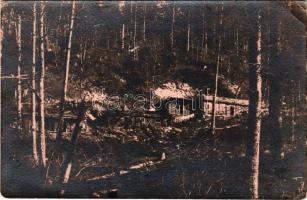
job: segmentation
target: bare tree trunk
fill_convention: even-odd
[[[80,73],[80,99],[83,99],[83,95],[82,97],[83,92],[83,88],[84,84],[83,85],[84,77],[84,65],[86,58],[86,53],[87,43],[85,40],[85,43],[82,48],[83,48],[81,56],[81,60]]]
[[[270,123],[270,127],[271,141],[272,141],[271,146],[272,151],[274,160],[280,160],[282,157],[282,125],[281,121],[282,117],[282,100],[283,96],[282,77],[283,77],[282,70],[279,60],[282,58],[279,55],[279,49],[280,45],[279,41],[278,20],[279,19],[275,18],[270,20],[272,21],[271,25],[270,38],[270,42],[272,46],[270,50],[270,62],[271,60],[270,67],[270,83],[269,87],[270,91],[269,96],[269,114],[268,119]]]
[[[0,78],[2,78],[2,50],[3,34],[2,19],[2,14],[3,2],[4,1],[0,0]],[[0,80],[0,88],[2,88],[2,80]],[[0,105],[2,105],[2,98],[0,98]],[[2,119],[2,112],[0,112],[0,119]],[[0,96],[2,97],[1,93]]]
[[[204,44],[205,54],[203,60],[204,62],[206,58],[208,53],[208,37],[207,30],[207,26],[205,18],[205,11],[203,17],[204,17],[203,22],[204,29],[203,30],[203,38],[204,36],[203,40],[202,45]]]
[[[31,128],[32,130],[33,144],[32,142],[33,157],[36,164],[40,163],[39,162],[37,150],[37,134],[36,129],[37,131],[36,118],[36,93],[35,95],[36,89],[36,45],[37,34],[36,31],[36,21],[37,15],[36,6],[36,2],[33,2],[33,31],[32,35],[33,39],[32,56],[32,124]]]
[[[144,9],[143,24],[143,37],[144,43],[146,40],[146,17],[145,19],[146,15],[146,5],[144,5]]]
[[[259,198],[258,192],[259,182],[259,173],[260,135],[261,131],[262,97],[262,89],[261,66],[261,28],[260,21],[261,19],[260,10],[254,14],[251,12],[250,20],[249,47],[249,64],[250,62],[249,71],[249,103],[248,126],[248,131],[247,152],[247,156],[249,163],[251,167],[250,178],[250,198],[255,199]],[[254,9],[254,7],[250,9]]]
[[[205,36],[205,12],[203,12],[202,19],[202,35],[201,48],[203,49],[204,48]]]
[[[189,52],[190,48],[190,23],[188,26],[187,39],[187,52]]]
[[[208,35],[206,30],[205,35],[205,58],[207,56],[208,52]]]
[[[199,56],[199,47],[197,43],[196,48],[196,62],[198,62]]]
[[[72,167],[72,162],[74,155],[77,142],[78,136],[81,131],[82,127],[81,124],[84,119],[86,112],[86,108],[85,103],[86,102],[82,101],[79,107],[79,112],[77,120],[75,124],[75,127],[72,135],[64,164],[63,165],[62,177],[63,177],[62,181],[63,185],[67,184],[69,180]],[[64,195],[65,191],[63,188],[60,192],[61,195]]]
[[[213,38],[216,38],[216,25],[214,22],[213,27]],[[216,45],[216,41],[214,40],[212,40],[212,46],[215,46]]]
[[[218,48],[217,63],[215,77],[215,84],[213,98],[212,110],[211,127],[212,135],[214,135],[216,130],[216,104],[217,98],[218,82],[219,71],[220,63],[220,57],[221,41],[221,36],[219,36]]]
[[[220,20],[219,27],[219,33],[218,46],[217,61],[215,77],[215,84],[213,98],[212,110],[211,127],[211,134],[214,135],[216,130],[216,103],[217,99],[218,81],[219,72],[220,62],[220,55],[222,39],[221,34],[221,30],[223,23],[223,4],[222,4]]]
[[[75,1],[73,1],[72,4],[71,18],[70,25],[68,42],[67,53],[66,62],[65,73],[63,81],[63,87],[61,99],[61,106],[59,123],[57,139],[58,142],[61,141],[62,133],[65,127],[64,126],[64,113],[67,96],[68,80],[69,76],[70,62],[71,49],[72,39],[73,30],[75,14]]]
[[[72,40],[73,28],[74,24],[75,10],[75,1],[73,1],[72,4],[72,8],[71,19],[69,32],[68,45],[67,52],[66,65],[65,69],[66,69],[65,73],[65,77],[63,87],[64,85],[63,95],[62,93],[64,104],[65,104],[67,92],[68,84],[69,73],[70,65],[71,48]]]
[[[17,90],[17,110],[18,128],[18,132],[21,133],[22,129],[22,97],[21,78],[21,63],[22,59],[21,48],[21,17],[19,13],[17,17],[16,30],[16,39],[18,51],[18,58],[17,75],[18,79]]]
[[[202,52],[201,50],[202,54],[201,55],[202,61],[206,61],[205,60],[207,53],[207,39],[206,26],[205,15],[205,11],[204,11],[203,10],[202,23],[202,35],[201,48]],[[204,56],[203,51],[205,48],[205,54]],[[205,10],[205,7],[204,9]]]
[[[130,1],[130,25],[134,24],[133,23],[132,15],[133,11],[133,1]]]
[[[125,47],[125,24],[122,24],[122,44],[121,48],[124,49]]]
[[[295,140],[295,93],[293,92],[291,99],[291,142],[294,142]]]
[[[45,5],[42,1],[40,5],[41,6],[40,15],[40,37],[41,41],[40,45],[41,61],[41,65],[40,84],[39,82],[40,88],[40,92],[39,90],[40,98],[40,129],[41,133],[40,137],[41,143],[41,158],[43,166],[46,167],[46,153],[45,124],[45,90],[44,86],[45,72],[45,48],[44,44],[45,40],[44,41],[45,36],[44,29],[44,23],[45,9]]]
[[[201,57],[202,57],[202,61],[205,61],[205,59],[207,55],[207,33],[206,29],[207,29],[206,25],[205,14],[205,8],[206,10],[205,6],[204,9],[202,19],[202,35],[201,48],[203,53],[203,50],[205,50],[204,54],[205,53],[204,55],[202,52]]]
[[[190,50],[190,19],[188,23],[187,36],[187,52],[191,51]]]
[[[237,57],[239,53],[239,35],[238,28],[236,28],[236,53]]]
[[[246,53],[248,48],[248,43],[245,41],[243,45],[243,49]]]
[[[175,4],[173,4],[172,15],[172,20],[171,35],[171,48],[173,48],[174,44],[174,31],[175,17]]]
[[[60,8],[60,14],[59,14],[57,26],[56,31],[56,39],[55,46],[56,44],[55,59],[55,64],[57,68],[58,66],[59,58],[61,53],[59,52],[61,52],[61,48],[59,44],[59,37],[60,37],[62,33],[61,28],[62,15],[62,11],[63,1],[61,1]]]
[[[231,60],[229,56],[228,58],[228,62],[227,69],[227,75],[229,75],[230,71],[231,64]],[[238,91],[239,90],[237,90],[236,95]]]
[[[134,21],[134,31],[133,42],[133,46],[134,52],[133,50],[134,54],[134,60],[136,60],[136,51],[137,53],[136,48],[136,31],[137,25],[136,21],[137,17],[136,18],[137,14],[136,16],[137,12],[137,2],[135,5]]]

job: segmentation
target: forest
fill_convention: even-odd
[[[307,19],[306,4],[302,1],[144,1],[30,1],[24,2],[0,1],[1,144],[1,194],[6,197],[119,198],[252,198],[297,199],[306,197],[305,173],[306,141],[305,129],[306,119],[306,27]]]

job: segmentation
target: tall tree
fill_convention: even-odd
[[[236,28],[236,54],[238,57],[239,53],[239,30],[237,26]]]
[[[259,186],[259,158],[260,150],[259,152],[260,141],[261,125],[262,103],[262,88],[261,65],[261,26],[260,22],[261,18],[260,8],[253,5],[248,5],[249,21],[249,37],[248,46],[249,50],[248,54],[249,58],[249,98],[248,124],[247,145],[247,157],[251,168],[250,175],[250,198],[255,199],[259,198],[258,190]]]
[[[67,98],[68,81],[69,77],[70,63],[71,49],[73,30],[74,24],[75,12],[76,2],[74,1],[73,0],[72,5],[71,16],[69,29],[69,33],[67,51],[66,64],[65,68],[65,72],[63,82],[63,87],[61,99],[61,106],[59,124],[58,130],[57,141],[60,141],[64,127],[64,114],[65,106]]]
[[[134,29],[133,42],[133,46],[134,60],[138,59],[135,57],[137,56],[136,53],[137,53],[136,46],[136,42],[137,26],[137,3],[135,3],[135,7],[134,20]]]
[[[21,76],[21,67],[22,63],[21,40],[21,17],[20,13],[17,14],[16,29],[16,39],[18,54],[17,73],[18,82],[17,85],[17,109],[18,125],[18,129],[19,133],[21,133],[22,125],[22,95]]]
[[[295,101],[295,91],[292,91],[291,98],[291,106],[290,104],[291,108],[291,142],[294,142],[295,140],[295,117],[296,113],[295,110],[295,106],[296,102]],[[291,82],[294,83],[294,82],[295,81]],[[295,86],[292,87],[295,88]]]
[[[61,53],[62,53],[62,48],[61,50],[60,45],[59,38],[62,36],[63,32],[62,34],[62,29],[63,29],[61,25],[62,20],[63,8],[62,10],[63,5],[63,1],[61,1],[60,6],[60,11],[57,24],[56,32],[55,49],[56,49],[54,54],[55,58],[55,66],[58,67],[60,58],[59,60],[59,58]]]
[[[201,47],[203,51],[204,49],[204,53],[202,60],[203,58],[203,62],[204,61],[207,55],[208,51],[208,40],[207,27],[207,23],[205,17],[206,17],[205,8],[206,10],[205,6],[204,9],[202,17],[202,38]]]
[[[274,159],[277,160],[281,158],[281,150],[282,136],[281,132],[282,126],[282,102],[283,92],[282,83],[283,85],[282,76],[282,71],[279,60],[280,60],[279,52],[279,36],[280,32],[278,31],[278,27],[279,21],[276,13],[272,13],[270,26],[270,41],[271,45],[270,52],[270,68],[269,93],[269,114],[268,118],[270,123],[270,130],[272,142],[272,147]]]
[[[205,32],[205,58],[208,54],[208,34],[206,29]]]
[[[223,18],[223,2],[222,2],[220,19],[219,26],[219,33],[218,42],[217,59],[215,77],[215,82],[213,98],[212,110],[211,127],[212,135],[214,135],[216,130],[216,104],[217,98],[218,82],[220,63],[220,55],[222,39],[221,34],[222,34]]]
[[[85,38],[84,44],[81,43],[80,47],[81,51],[80,62],[80,99],[84,98],[83,97],[84,80],[84,70],[86,57],[87,47],[87,42]]]
[[[146,4],[144,4],[144,9],[143,24],[143,40],[145,43],[146,39]]]
[[[187,35],[187,52],[191,51],[190,50],[190,33],[191,29],[190,20],[190,8],[189,6],[188,15],[188,20]]]
[[[203,49],[204,48],[205,36],[205,8],[202,14],[202,35],[201,48]]]
[[[33,40],[32,53],[32,123],[31,127],[32,135],[33,139],[32,144],[33,157],[36,164],[39,162],[37,150],[37,134],[36,129],[37,131],[36,118],[36,93],[35,95],[36,86],[36,41],[37,37],[36,32],[36,21],[37,15],[36,6],[36,2],[33,2],[33,29],[32,34]]]
[[[2,77],[2,49],[3,35],[2,20],[2,14],[3,2],[4,1],[0,0],[0,77]],[[0,88],[2,88],[2,80],[0,80]],[[2,96],[0,99],[0,105],[2,105]],[[2,116],[1,112],[0,111],[0,120]]]
[[[121,48],[124,49],[125,47],[125,24],[122,24],[122,35],[121,40],[122,38],[122,43]]]
[[[306,27],[307,22],[307,18],[306,5],[305,1],[295,1],[286,0],[282,1],[283,6],[287,8],[296,19],[304,25],[305,25],[305,30],[307,30],[307,25]],[[306,81],[304,80],[294,80],[294,82],[296,82],[298,88],[297,101],[293,100],[292,100],[298,110],[291,111],[295,117],[297,111],[298,112],[304,110],[305,101],[302,99],[305,99],[300,97],[305,95],[302,93],[301,95],[301,88],[304,90],[304,87],[301,87]],[[298,144],[297,149],[300,154],[304,159],[305,147],[305,132],[303,131],[297,131],[297,138]],[[294,129],[293,123],[295,122],[293,118],[292,120],[292,128]],[[305,44],[306,42],[307,38],[306,36],[305,39]],[[298,124],[300,124],[299,121]]]
[[[175,20],[176,12],[175,7],[175,3],[173,3],[172,14],[172,20],[171,35],[171,48],[173,48],[174,44],[174,32]]]
[[[40,88],[39,87],[40,103],[40,136],[41,156],[41,161],[43,166],[46,167],[46,144],[45,123],[45,88],[44,84],[45,78],[45,48],[44,44],[45,40],[44,23],[45,19],[45,3],[41,1],[40,6],[40,51],[41,67],[40,80],[39,84]]]

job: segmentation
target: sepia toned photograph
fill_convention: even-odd
[[[173,198],[190,199],[306,199],[306,126],[306,80],[307,76],[306,53],[306,31],[307,17],[306,2],[285,0],[277,1],[4,1],[0,0],[0,16],[1,138],[1,196],[8,198],[93,198],[168,199]]]

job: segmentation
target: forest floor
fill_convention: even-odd
[[[217,134],[213,137],[206,133],[206,127],[193,128],[185,127],[156,127],[125,130],[120,126],[112,129],[102,128],[98,130],[97,134],[82,134],[79,138],[70,181],[65,187],[65,196],[70,197],[109,197],[132,198],[246,198],[248,189],[248,169],[245,154],[246,127],[238,126],[227,129],[219,129]],[[46,171],[34,166],[31,154],[32,148],[30,135],[18,135],[14,129],[7,128],[2,130],[2,152],[1,177],[2,195],[9,197],[56,197],[56,184],[59,180],[59,174],[55,163],[61,163],[61,158],[56,158],[52,152],[55,142],[48,140],[48,175]],[[301,198],[304,193],[304,158],[298,158],[296,153],[290,151],[285,154],[285,158],[280,163],[273,163],[270,154],[267,150],[268,146],[264,144],[261,148],[260,175],[260,198]]]

